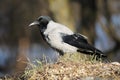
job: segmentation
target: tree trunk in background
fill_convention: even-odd
[[[112,1],[112,0],[111,1],[107,0],[103,0],[104,14],[106,18],[107,22],[106,24],[108,25],[102,26],[103,29],[111,39],[115,42],[115,46],[111,49],[108,51],[105,52],[108,53],[111,58],[116,57],[116,56],[120,49],[120,38],[117,34],[117,31],[114,29],[118,27],[119,26],[116,26],[113,24],[111,18],[112,20],[111,16],[112,18],[113,14],[114,16],[117,11],[113,10],[114,8],[114,7],[112,4],[110,7],[110,3],[117,3],[117,0],[116,1]]]
[[[21,38],[19,41],[19,52],[17,58],[16,62],[17,60],[16,66],[14,70],[15,72],[12,74],[17,74],[15,75],[23,73],[27,65],[28,61],[29,48],[30,44],[29,40],[25,38]]]
[[[119,11],[119,7],[120,1],[118,0],[98,0],[99,6],[98,4],[99,9],[98,14],[99,12],[98,17],[98,22],[100,23],[102,30],[106,33],[108,38],[109,38],[110,41],[107,42],[109,43],[108,46],[111,46],[112,43],[114,43],[114,46],[110,49],[104,52],[107,54],[108,54],[109,58],[111,58],[111,60],[116,61],[120,61],[119,58],[120,54],[119,56],[120,44],[120,38],[118,34],[117,34],[119,30],[120,25],[119,24],[118,20],[119,18],[118,14],[120,13]],[[116,20],[115,22],[112,21]],[[117,15],[118,17],[118,18],[116,17]],[[114,20],[113,19],[114,17]]]
[[[14,47],[20,50],[14,50],[17,52],[9,52],[13,57],[15,54],[15,62],[9,59],[10,64],[15,64],[16,60],[16,58],[19,59],[19,63],[18,61],[16,65],[17,70],[15,71],[24,70],[25,66],[27,65],[25,64],[27,60],[26,61],[26,56],[27,52],[26,51],[30,46],[30,38],[32,43],[33,40],[33,44],[35,42],[39,43],[43,43],[42,39],[40,38],[40,34],[38,29],[36,27],[37,31],[33,28],[32,27],[29,31],[28,26],[29,24],[38,17],[42,15],[51,15],[51,13],[48,6],[49,6],[47,0],[23,0],[25,1],[17,0],[10,1],[8,0],[2,0],[0,4],[0,44],[4,45],[8,47],[10,46],[10,48]],[[31,35],[30,33],[32,32],[32,37],[29,36]],[[10,65],[6,66],[9,67],[9,66]],[[13,66],[12,68],[14,68]]]
[[[76,20],[78,20],[76,26],[77,24],[77,29],[76,27],[77,32],[81,32],[79,33],[83,34],[89,38],[90,42],[92,42],[93,45],[96,37],[95,28],[96,17],[97,9],[97,5],[96,7],[97,1],[95,0],[71,0],[71,2],[76,2],[78,4],[79,2],[79,7],[80,11],[79,15],[81,15],[77,17],[81,18]],[[77,14],[76,13],[76,12],[73,13]],[[72,10],[74,11],[74,9]]]
[[[81,19],[82,17],[81,22],[82,29],[80,31],[89,38],[90,42],[92,42],[93,45],[96,37],[95,28],[96,16],[97,8],[96,3],[97,5],[96,0],[82,0],[80,1],[81,3],[81,9],[82,7],[81,12]]]
[[[68,1],[69,0],[63,0],[65,1],[61,0],[47,0],[49,1],[49,5],[50,9],[52,12],[56,21],[67,26],[74,31],[75,29],[72,15],[70,11],[70,7]]]

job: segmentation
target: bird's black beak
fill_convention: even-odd
[[[37,21],[35,21],[30,24],[28,25],[30,26],[39,25],[39,22]]]

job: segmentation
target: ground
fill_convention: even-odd
[[[82,57],[78,54],[74,54],[76,55],[65,55],[65,56],[60,58],[56,63],[46,64],[42,64],[42,63],[38,61],[39,66],[36,66],[29,70],[29,69],[26,70],[25,75],[26,79],[31,80],[119,80],[120,78],[120,63],[116,62],[106,62],[108,63],[101,61],[97,61],[93,59],[89,58],[88,58],[85,56],[81,58]]]
[[[106,62],[99,60],[101,61],[98,61],[92,58],[92,56],[90,57],[81,55],[83,56],[79,55],[80,54],[75,54],[73,55],[67,55],[60,57],[58,61],[54,63],[47,63],[47,61],[43,63],[40,61],[36,60],[37,64],[38,65],[36,65],[29,63],[29,67],[27,67],[25,71],[21,76],[17,77],[15,77],[16,79],[9,79],[10,80],[14,80],[18,79],[16,80],[119,80],[120,78],[120,63],[118,62]],[[7,77],[6,80],[8,80],[8,79]]]

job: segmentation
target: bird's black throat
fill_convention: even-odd
[[[46,42],[45,35],[43,34],[46,28],[45,26],[39,25],[39,30],[41,35],[44,41],[45,40]]]
[[[44,34],[45,29],[46,31],[47,25],[48,24],[42,24],[37,26],[39,26],[39,29],[42,34],[43,32]]]

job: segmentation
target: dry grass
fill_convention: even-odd
[[[31,64],[32,69],[26,69],[25,74],[23,76],[25,79],[30,80],[120,80],[120,63],[115,62],[109,63],[104,63],[100,61],[93,60],[90,58],[85,57],[87,56],[82,57],[78,54],[74,54],[76,55],[65,55],[65,56],[60,58],[57,63],[51,64],[43,64],[39,61],[37,61],[39,65],[38,66],[32,65]]]

